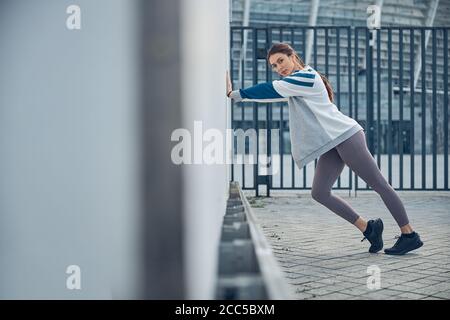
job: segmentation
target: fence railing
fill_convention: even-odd
[[[385,27],[374,30],[362,27],[332,26],[300,27],[277,26],[264,28],[242,27],[232,27],[230,39],[231,44],[230,71],[234,88],[244,88],[279,77],[268,66],[265,55],[273,42],[287,42],[293,46],[305,62],[329,78],[335,94],[335,103],[340,111],[358,121],[365,129],[368,146],[380,169],[393,187],[399,190],[448,190],[448,31],[448,27]],[[317,159],[301,169],[296,167],[290,153],[288,106],[284,103],[262,103],[245,102],[232,104],[232,129],[243,129],[266,130],[263,136],[256,134],[256,161],[262,153],[270,159],[279,159],[279,169],[271,174],[262,174],[261,164],[231,164],[231,179],[239,181],[243,189],[254,189],[258,195],[260,185],[265,185],[267,191],[281,189],[311,189]],[[334,185],[334,189],[360,190],[371,188],[346,167]],[[273,131],[277,131],[279,136],[273,135]],[[234,145],[235,155],[237,150],[235,141]],[[246,140],[246,152],[249,147]]]

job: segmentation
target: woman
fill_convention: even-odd
[[[358,215],[352,207],[340,197],[331,194],[332,187],[346,164],[374,190],[379,194],[400,228],[401,235],[393,247],[383,251],[387,254],[402,255],[423,245],[418,233],[414,232],[410,224],[404,207],[399,197],[382,175],[367,147],[364,130],[355,120],[341,113],[333,102],[333,91],[327,79],[308,65],[305,65],[293,48],[286,43],[276,43],[269,49],[267,59],[273,70],[284,78],[247,88],[233,91],[230,78],[227,72],[227,96],[237,101],[257,101],[264,102],[287,101],[289,106],[290,135],[292,155],[299,169],[320,155],[315,172],[311,194],[313,198],[358,228],[370,244],[369,252],[376,253],[383,248],[382,234],[383,230],[383,223],[381,219],[369,220],[368,222]]]

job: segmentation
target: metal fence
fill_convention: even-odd
[[[230,35],[231,46],[230,71],[234,88],[244,88],[279,77],[267,65],[266,53],[273,42],[287,42],[293,46],[306,63],[327,76],[333,87],[336,105],[340,111],[358,121],[365,129],[368,146],[380,169],[391,185],[398,190],[448,190],[448,31],[448,27],[385,27],[374,30],[363,27],[338,27],[334,26],[296,27],[279,26],[263,28],[245,27],[232,27]],[[266,154],[271,159],[278,157],[280,161],[279,170],[273,174],[261,174],[261,164],[231,164],[231,180],[239,181],[244,189],[254,189],[258,195],[260,185],[264,185],[269,196],[270,190],[291,189],[311,189],[317,159],[301,169],[296,167],[290,153],[288,107],[286,103],[265,103],[241,102],[232,104],[232,129],[266,129],[263,136],[257,135],[256,152],[258,162],[260,154]],[[346,166],[333,188],[352,190],[366,190],[371,188]],[[274,141],[272,133],[276,129],[279,134],[275,140],[278,151],[273,148]],[[235,157],[237,157],[236,139],[233,144]],[[250,147],[245,139],[247,153]]]

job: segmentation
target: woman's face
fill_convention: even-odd
[[[273,70],[279,74],[279,75],[284,77],[291,74],[297,67],[297,64],[294,55],[289,56],[283,53],[275,53],[269,57],[269,62]]]

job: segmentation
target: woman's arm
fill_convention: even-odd
[[[270,102],[287,101],[287,98],[283,97],[278,94],[273,90],[268,89],[271,85],[271,83],[267,83],[259,84],[255,86],[244,89],[232,90],[232,83],[228,71],[226,73],[226,95],[231,99],[237,102],[241,101],[245,102],[249,101],[258,102]]]
[[[315,93],[317,90],[317,86],[314,87],[316,74],[312,73],[299,72],[291,75],[280,80],[275,80],[270,82],[262,83],[256,85],[248,88],[232,91],[231,80],[227,71],[227,96],[237,101],[271,102],[286,101],[289,97],[296,96],[303,96]]]

